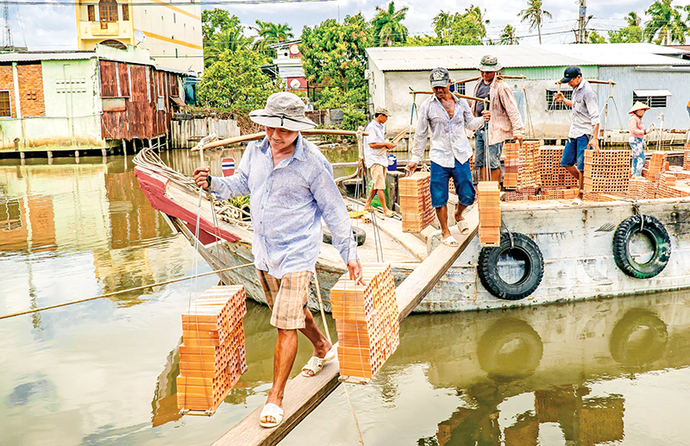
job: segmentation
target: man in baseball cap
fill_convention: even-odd
[[[369,173],[373,183],[368,196],[364,210],[368,211],[371,210],[371,202],[377,194],[385,217],[391,217],[395,214],[387,207],[384,190],[386,186],[385,182],[388,162],[388,150],[395,148],[397,145],[391,142],[386,141],[384,125],[388,119],[389,113],[388,109],[384,107],[377,107],[375,110],[374,119],[366,126],[365,133],[369,134],[364,139],[364,145],[365,165]]]
[[[251,218],[253,225],[252,251],[255,259],[254,263],[268,304],[272,310],[270,322],[278,331],[275,351],[273,384],[259,420],[261,427],[274,428],[283,421],[282,404],[285,386],[295,359],[297,348],[297,330],[301,331],[313,344],[313,356],[302,369],[302,375],[313,376],[321,370],[324,363],[336,357],[336,350],[316,325],[307,306],[309,287],[322,243],[322,217],[332,234],[332,245],[338,249],[350,273],[350,277],[363,285],[361,265],[356,252],[356,242],[353,237],[349,215],[333,177],[332,167],[315,145],[302,137],[299,131],[313,128],[317,125],[305,116],[305,105],[299,97],[288,91],[270,95],[264,108],[250,113],[251,120],[266,127],[266,136],[262,141],[249,143],[243,155],[237,171],[233,176],[210,178],[209,167],[197,168],[193,177],[197,185],[208,190],[218,199],[251,195]]]
[[[451,234],[448,224],[448,214],[447,205],[449,194],[449,179],[453,178],[459,202],[454,215],[454,219],[461,235],[467,235],[470,231],[467,221],[463,218],[462,213],[467,207],[474,203],[475,193],[469,162],[473,152],[466,135],[465,128],[476,130],[481,126],[485,118],[474,117],[466,100],[457,97],[450,92],[450,76],[447,69],[440,67],[432,70],[430,74],[430,81],[434,94],[422,103],[419,109],[414,144],[409,162],[405,169],[410,173],[415,171],[427,145],[427,135],[430,140],[430,150],[429,155],[431,162],[430,182],[431,204],[435,209],[441,228],[441,242],[449,246],[458,246],[459,242]]]
[[[598,151],[599,115],[598,98],[590,84],[583,77],[580,67],[573,65],[566,68],[560,83],[566,83],[573,89],[571,101],[565,97],[560,91],[554,95],[554,100],[563,103],[572,108],[572,120],[568,136],[569,137],[563,152],[561,163],[574,178],[578,179],[580,189],[578,197],[574,200],[572,204],[580,204],[583,196],[584,151],[590,147]]]

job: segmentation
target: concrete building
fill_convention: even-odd
[[[454,81],[477,77],[479,73],[476,67],[484,54],[493,54],[504,67],[506,76],[524,76],[524,79],[507,79],[517,99],[529,138],[558,139],[567,137],[570,121],[571,110],[553,101],[553,95],[560,87],[554,82],[562,78],[564,69],[570,65],[579,65],[586,79],[613,80],[617,85],[593,85],[598,94],[601,113],[601,129],[606,131],[606,141],[613,142],[627,140],[628,121],[628,112],[634,101],[640,100],[649,104],[652,108],[644,117],[645,126],[649,128],[651,124],[682,133],[690,126],[686,105],[690,97],[690,51],[648,44],[590,44],[586,45],[548,45],[413,47],[367,48],[370,97],[370,111],[379,106],[385,106],[392,112],[386,127],[388,132],[394,134],[409,126],[413,96],[418,107],[428,96],[410,94],[411,90],[429,90],[429,71],[438,66],[448,68]],[[472,95],[476,81],[458,85],[458,92]],[[565,85],[560,88],[569,95],[569,87]]]
[[[38,53],[12,53],[0,55],[0,152],[51,151],[106,148],[137,139],[149,140],[167,138],[170,134],[170,123],[173,107],[183,104],[184,95],[182,87],[183,77],[195,74],[156,66],[150,59],[145,49],[130,47],[125,51],[100,45],[93,51]]]
[[[129,0],[78,0],[75,4],[78,50],[93,50],[96,44],[104,44],[123,49],[128,45],[137,46],[148,49],[154,62],[159,65],[187,71],[192,70],[200,73],[203,69],[203,54],[201,12],[201,3],[195,0],[177,1],[173,3],[154,0],[133,1]]]
[[[265,66],[264,69],[270,72],[274,78],[278,78],[282,81],[284,89],[288,91],[307,91],[308,85],[302,65],[302,55],[299,48],[300,40],[293,40],[270,45],[268,46],[276,51],[276,58],[272,60],[274,64]]]

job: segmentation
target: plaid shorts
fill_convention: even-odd
[[[275,327],[281,329],[300,329],[305,327],[305,309],[308,303],[309,287],[311,281],[312,273],[308,271],[295,272],[285,274],[281,279],[277,279],[266,272],[261,270],[257,270],[267,303],[272,310],[270,323]]]

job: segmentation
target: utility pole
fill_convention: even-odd
[[[586,20],[585,22],[586,14],[586,0],[579,0],[579,10],[578,27],[578,31],[576,35],[576,43],[585,43],[586,37],[585,39],[586,34],[585,30],[586,26]]]
[[[13,47],[10,25],[9,20],[9,5],[7,1],[3,1],[3,17],[4,21],[3,40],[3,49],[7,50],[11,50]]]

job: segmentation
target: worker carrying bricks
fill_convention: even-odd
[[[561,163],[574,178],[578,179],[580,189],[578,195],[572,204],[581,204],[583,195],[584,167],[584,151],[590,148],[598,151],[599,115],[598,98],[588,81],[583,78],[580,67],[573,65],[566,68],[560,83],[567,83],[572,89],[572,100],[566,99],[563,93],[559,92],[554,95],[554,100],[563,103],[572,108],[572,119],[567,141],[562,156]]]
[[[462,235],[469,233],[469,226],[461,213],[475,201],[475,193],[469,161],[473,153],[464,129],[477,130],[487,118],[474,117],[466,100],[454,96],[450,91],[450,75],[447,69],[440,67],[431,70],[430,79],[433,95],[422,103],[419,109],[414,144],[409,162],[405,169],[409,172],[415,171],[427,145],[427,136],[431,139],[429,156],[431,161],[430,181],[431,203],[434,208],[441,227],[441,239],[444,244],[450,246],[459,246],[458,241],[452,236],[448,227],[448,218],[447,203],[449,195],[449,179],[453,178],[459,202],[454,215],[457,226]]]
[[[388,150],[395,148],[397,144],[385,141],[385,132],[384,125],[388,119],[389,113],[386,107],[376,107],[374,118],[367,126],[365,132],[369,135],[364,138],[364,147],[365,165],[369,173],[373,183],[366,202],[364,210],[370,212],[372,199],[377,195],[381,204],[381,207],[386,217],[392,217],[394,213],[387,207],[384,192],[386,185],[385,181],[388,163]]]
[[[362,283],[362,268],[356,252],[356,242],[353,236],[349,216],[341,195],[334,181],[331,165],[314,144],[304,138],[299,131],[313,128],[317,125],[305,116],[305,105],[299,97],[289,92],[271,94],[267,101],[265,108],[251,112],[249,116],[252,121],[265,127],[266,135],[263,140],[249,143],[233,176],[211,178],[208,167],[199,168],[193,173],[196,184],[220,199],[251,195],[251,219],[254,227],[252,249],[258,274],[268,305],[272,308],[271,324],[277,328],[278,334],[275,350],[273,384],[260,417],[260,425],[269,428],[277,427],[283,420],[282,404],[285,386],[295,359],[298,344],[297,329],[314,345],[313,356],[302,369],[302,375],[313,376],[321,370],[325,362],[335,357],[337,351],[316,325],[307,306],[309,286],[322,243],[322,217],[332,233],[332,243],[346,263],[350,278]]]
[[[485,101],[475,101],[471,104],[474,116],[482,116],[490,118],[487,125],[479,128],[475,135],[474,166],[482,168],[481,178],[497,182],[501,182],[501,167],[500,160],[503,147],[506,140],[513,139],[520,144],[522,144],[524,132],[524,126],[513,94],[507,83],[500,78],[502,67],[495,56],[489,55],[484,55],[477,68],[481,74],[481,78],[476,84],[473,95],[475,97],[489,99],[489,109],[485,110]],[[488,145],[490,177],[485,165],[487,145]],[[487,127],[488,125],[488,141],[487,138]]]

